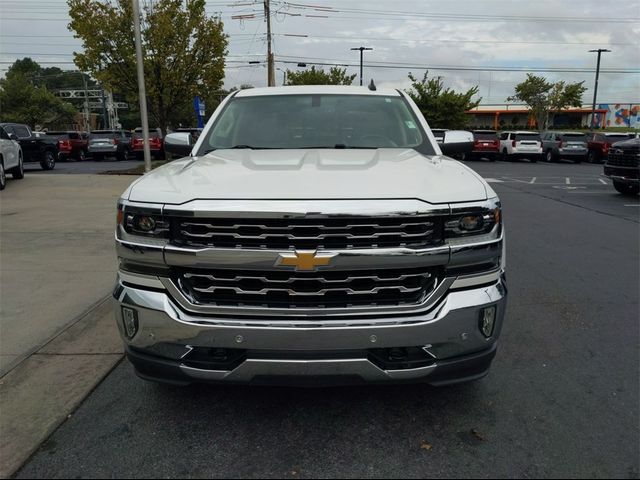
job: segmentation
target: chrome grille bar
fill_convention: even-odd
[[[177,245],[200,247],[245,249],[257,248],[264,249],[292,249],[355,248],[410,247],[421,248],[442,245],[442,217],[430,215],[396,215],[385,217],[369,217],[335,216],[323,218],[304,217],[298,218],[278,218],[228,219],[222,218],[208,219],[172,217],[172,242]]]

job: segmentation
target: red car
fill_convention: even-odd
[[[589,163],[600,163],[607,158],[610,147],[615,143],[633,138],[633,134],[621,133],[598,133],[589,134],[588,139],[588,155],[587,159]]]
[[[154,159],[160,159],[164,158],[164,149],[162,133],[160,128],[157,128],[149,132],[149,143],[151,155]],[[144,144],[142,130],[141,128],[136,128],[132,134],[131,149],[137,159],[144,159]]]
[[[468,159],[475,159],[486,158],[493,162],[497,159],[500,154],[500,140],[498,134],[495,130],[473,130],[474,144],[472,152],[466,155]]]
[[[74,159],[80,161],[85,161],[88,148],[88,133],[75,131],[50,131],[46,134],[57,139],[58,153],[58,159],[63,160]]]

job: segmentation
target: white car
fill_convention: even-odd
[[[234,92],[217,108],[194,146],[190,133],[173,133],[165,136],[165,150],[184,157],[149,172],[131,185],[119,200],[116,242],[120,265],[115,295],[115,317],[130,360],[144,379],[181,384],[209,382],[322,385],[369,382],[422,382],[438,385],[475,380],[485,376],[495,355],[506,306],[504,234],[500,201],[490,185],[472,169],[442,154],[466,151],[474,143],[470,132],[447,131],[440,146],[414,102],[401,90],[340,86],[304,86],[248,89]]]
[[[504,161],[512,161],[516,159],[525,158],[534,163],[541,159],[543,153],[542,140],[539,132],[529,131],[507,131],[500,134],[500,145],[501,159]]]
[[[23,157],[21,148],[18,142],[10,138],[9,134],[0,126],[0,190],[4,189],[6,185],[6,174],[11,173],[14,179],[22,179],[24,176]]]

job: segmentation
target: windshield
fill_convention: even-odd
[[[92,139],[111,139],[115,138],[116,134],[113,132],[103,132],[95,131],[90,134],[89,138]]]
[[[541,137],[540,136],[539,134],[535,133],[517,133],[515,137],[516,142],[517,141],[539,141]]]
[[[561,138],[564,140],[569,141],[580,141],[584,142],[587,140],[586,135],[587,134],[577,133],[567,133],[565,134],[561,134]]]
[[[350,148],[413,148],[430,155],[435,153],[408,105],[402,97],[359,95],[304,94],[300,95],[284,95],[262,96],[232,99],[207,133],[198,155],[202,155],[212,150],[236,148],[269,149]]]
[[[497,132],[473,132],[474,138],[477,140],[497,140],[498,138]]]

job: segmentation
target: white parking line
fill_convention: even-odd
[[[531,181],[528,183],[533,184],[535,184],[535,182],[537,179],[537,177],[533,177]]]
[[[623,205],[626,207],[640,207],[640,204],[625,204],[627,205]]]
[[[570,178],[568,177],[566,177],[565,182],[566,185],[570,185],[571,183]]]
[[[607,185],[607,182],[604,180],[600,178],[601,179],[598,179],[601,183]]]
[[[502,180],[497,179],[493,178],[485,178],[485,182],[486,181],[489,183],[504,183],[504,181]]]

